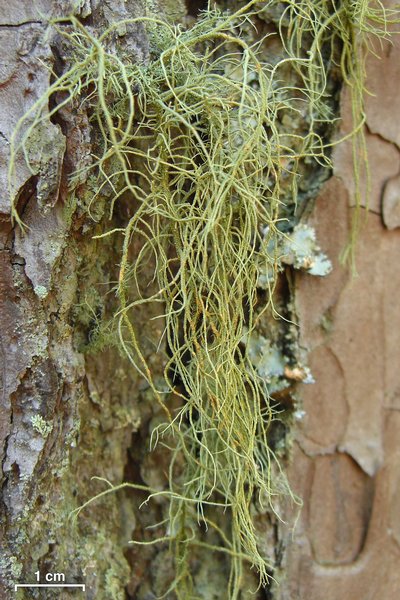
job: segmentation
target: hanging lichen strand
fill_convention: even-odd
[[[362,138],[364,73],[362,47],[368,32],[385,36],[387,16],[379,3],[320,0],[267,1],[250,3],[232,15],[209,9],[188,31],[148,16],[115,24],[96,39],[75,17],[53,23],[70,42],[75,58],[69,70],[54,81],[47,95],[35,104],[20,124],[13,138],[13,157],[23,150],[29,163],[29,140],[34,129],[68,103],[84,103],[92,117],[99,153],[83,171],[98,185],[88,210],[105,190],[112,195],[110,215],[121,198],[130,208],[130,218],[121,228],[104,234],[122,237],[121,261],[116,291],[120,306],[114,320],[124,352],[147,381],[164,412],[166,421],[152,435],[170,451],[169,489],[161,490],[126,484],[169,499],[169,509],[162,541],[170,540],[175,556],[176,577],[169,590],[184,600],[197,597],[190,569],[190,549],[199,545],[229,554],[232,563],[226,597],[234,600],[240,596],[244,561],[255,567],[264,586],[270,574],[268,560],[260,548],[252,515],[253,502],[275,512],[273,496],[291,492],[267,437],[274,417],[267,383],[246,345],[264,309],[271,309],[275,279],[303,232],[292,236],[299,175],[305,163],[316,162],[328,167],[326,132],[334,117],[326,90],[328,71],[337,67],[352,91],[357,153],[366,149]],[[134,308],[155,303],[163,306],[165,327],[160,342],[166,341],[169,354],[164,370],[165,386],[155,381],[140,344]],[[254,15],[265,18],[276,9],[281,11],[279,33],[285,54],[274,64],[261,63],[259,49],[265,41],[251,47],[240,33]],[[130,55],[116,53],[112,42],[121,27],[140,23],[147,28],[151,46],[150,61],[135,65]],[[219,537],[218,545],[202,541],[198,533],[203,523]],[[256,309],[257,287],[267,289],[265,307]],[[147,263],[154,263],[153,280],[145,280]],[[180,399],[173,409],[168,399],[172,391]],[[221,510],[224,526],[218,525],[212,514]],[[50,96],[58,102],[49,115],[47,108]],[[14,158],[10,167],[10,184],[13,191]],[[108,489],[102,495],[119,489],[124,485]]]

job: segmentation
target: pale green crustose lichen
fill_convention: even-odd
[[[53,424],[47,421],[40,415],[35,415],[31,417],[31,422],[33,429],[41,435],[45,440],[53,429]]]

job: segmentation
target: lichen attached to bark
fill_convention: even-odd
[[[86,211],[93,215],[100,198],[109,195],[109,206],[103,206],[112,218],[120,203],[126,211],[126,222],[94,237],[99,241],[113,237],[120,246],[120,264],[115,291],[119,304],[111,321],[105,324],[101,299],[95,294],[76,308],[77,319],[93,324],[89,348],[117,340],[129,361],[147,384],[165,419],[153,427],[151,445],[161,447],[168,460],[166,481],[113,485],[81,507],[124,488],[139,490],[163,507],[160,534],[149,540],[133,540],[138,544],[170,543],[175,575],[159,593],[173,593],[183,599],[198,597],[199,575],[193,575],[193,560],[203,548],[230,558],[226,596],[233,600],[244,593],[244,564],[255,568],[261,586],[266,586],[274,567],[255,526],[258,512],[278,513],[276,498],[287,493],[294,501],[279,460],[278,424],[283,421],[272,393],[282,390],[282,380],[307,380],[307,371],[293,365],[282,354],[289,341],[279,347],[257,331],[263,315],[284,316],[274,297],[279,274],[288,265],[306,269],[310,274],[325,275],[330,264],[317,247],[312,231],[296,221],[308,195],[298,180],[314,168],[330,168],[329,153],[333,143],[328,138],[335,120],[334,105],[328,94],[328,76],[335,71],[350,87],[354,98],[355,157],[364,153],[362,95],[364,89],[362,48],[366,33],[386,35],[384,10],[363,0],[340,3],[307,0],[259,3],[253,0],[232,14],[209,9],[187,30],[154,16],[131,18],[111,25],[98,38],[75,17],[52,22],[74,51],[74,60],[24,118],[32,121],[23,136],[17,127],[10,169],[10,186],[13,193],[15,155],[23,151],[34,174],[38,168],[29,153],[35,135],[42,124],[68,104],[83,105],[92,119],[97,154],[74,175],[74,182],[87,179],[93,192]],[[139,24],[147,29],[150,43],[150,61],[134,62],[127,52],[117,52],[115,42],[120,32]],[[156,340],[147,340],[141,335],[139,317],[143,306],[154,312]],[[251,21],[278,24],[253,44],[247,30]],[[153,376],[153,353],[164,350],[164,377],[161,381]],[[269,63],[265,57],[272,33],[278,36],[280,50]],[[58,100],[49,114],[47,107],[50,98]],[[24,227],[15,207],[14,218]]]

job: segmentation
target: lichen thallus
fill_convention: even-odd
[[[326,94],[329,71],[335,67],[351,90],[354,122],[354,163],[359,196],[359,154],[366,160],[363,132],[364,46],[370,32],[385,38],[387,22],[394,16],[379,4],[367,1],[295,0],[260,2],[251,1],[232,15],[209,9],[187,30],[151,16],[115,23],[97,38],[74,17],[51,22],[69,42],[75,56],[68,69],[54,80],[45,96],[39,99],[19,123],[13,136],[9,186],[13,189],[16,153],[24,152],[29,166],[29,141],[32,131],[66,105],[85,104],[100,139],[100,151],[83,170],[99,183],[88,209],[105,190],[111,191],[110,214],[119,199],[130,200],[131,215],[123,227],[102,234],[122,236],[120,269],[116,293],[120,305],[114,317],[120,343],[128,359],[147,381],[164,414],[166,420],[152,435],[167,445],[171,454],[168,489],[158,490],[128,483],[110,487],[78,509],[107,494],[129,486],[169,500],[164,537],[151,543],[170,541],[175,557],[175,579],[168,590],[183,599],[194,597],[189,551],[200,546],[225,553],[231,560],[227,596],[234,600],[240,595],[244,562],[258,571],[260,585],[266,585],[274,567],[261,549],[253,517],[254,505],[277,513],[275,499],[284,493],[293,496],[277,457],[269,444],[268,431],[275,416],[267,385],[250,360],[243,340],[255,329],[263,310],[273,309],[273,290],[281,265],[278,242],[287,235],[281,211],[288,201],[295,207],[300,163],[308,159],[330,167],[329,148],[333,145],[319,133],[336,120]],[[164,370],[164,389],[155,381],[139,342],[134,315],[136,306],[155,303],[163,305],[164,335],[170,351]],[[271,65],[262,59],[268,37],[255,44],[246,41],[246,28],[252,18],[276,6],[282,7],[276,33],[280,38],[283,54]],[[116,31],[136,24],[146,28],[152,45],[149,60],[139,65],[111,43]],[[255,311],[260,264],[270,275],[264,309]],[[200,521],[216,534],[221,544],[211,544],[198,534]],[[142,281],[148,262],[153,262],[156,291],[149,294],[149,281]],[[180,397],[179,409],[172,410],[167,401],[171,390]],[[220,511],[224,525],[213,518],[213,511]],[[134,239],[139,249],[135,257],[130,250]],[[23,227],[14,203],[13,218]],[[48,110],[50,97],[58,101]],[[299,120],[307,126],[295,129]]]

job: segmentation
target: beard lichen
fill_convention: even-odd
[[[109,212],[112,216],[119,200],[129,207],[129,217],[123,225],[102,235],[121,237],[121,256],[116,294],[119,306],[113,320],[122,350],[147,382],[166,417],[151,435],[171,455],[167,490],[128,483],[110,487],[84,505],[127,486],[169,501],[162,537],[144,543],[170,542],[175,559],[175,577],[167,592],[185,600],[197,597],[190,566],[190,552],[197,547],[225,553],[231,559],[226,598],[238,599],[243,588],[243,566],[246,562],[257,571],[261,587],[267,584],[273,568],[258,539],[253,513],[255,504],[277,514],[275,499],[285,493],[294,498],[269,437],[272,423],[280,418],[270,397],[268,366],[262,369],[250,341],[257,338],[257,325],[266,310],[280,316],[272,301],[277,278],[286,263],[312,270],[316,260],[328,271],[326,258],[300,247],[298,239],[305,236],[308,246],[314,243],[312,234],[295,228],[299,178],[308,164],[330,168],[329,152],[333,142],[326,138],[336,119],[328,88],[329,74],[336,70],[350,87],[353,101],[355,181],[359,181],[359,157],[366,158],[363,134],[364,48],[368,33],[386,36],[387,15],[379,2],[355,1],[273,0],[267,3],[252,1],[232,15],[208,8],[189,30],[149,16],[116,23],[97,38],[74,17],[51,23],[69,41],[75,56],[68,70],[55,78],[46,96],[38,101],[20,123],[14,135],[10,172],[11,196],[16,152],[24,152],[29,165],[29,141],[33,131],[67,104],[83,104],[91,117],[99,151],[75,178],[89,177],[98,186],[87,208],[89,213],[104,190],[111,196]],[[144,305],[160,307],[158,317],[163,324],[159,345],[167,345],[163,385],[153,377],[151,365],[142,347],[135,312]],[[280,14],[275,35],[279,35],[283,55],[270,64],[261,58],[271,32],[252,45],[242,34],[253,18],[268,20],[272,14]],[[114,39],[122,29],[138,25],[146,28],[151,43],[149,60],[139,65],[126,53],[115,51]],[[198,531],[210,529],[219,543],[207,543]],[[263,307],[258,301],[258,289],[265,289]],[[283,362],[276,373],[284,378],[285,368]],[[149,263],[154,266],[151,278],[147,277]],[[22,225],[13,203],[13,217]],[[48,112],[49,98],[57,101]],[[169,403],[171,392],[178,401]]]

